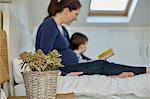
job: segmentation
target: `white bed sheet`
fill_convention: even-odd
[[[147,97],[148,98],[150,99],[150,74],[142,74],[144,75],[140,75],[130,78],[111,78],[106,76],[98,75],[86,76],[88,75],[82,76],[70,76],[60,77],[58,80],[57,94],[58,93],[67,93],[74,92],[77,96],[81,96],[95,97],[95,99],[101,97],[108,99],[121,99],[123,98],[119,98],[123,95],[129,95],[133,94],[133,95],[143,99]],[[19,84],[15,86],[15,94],[18,96],[23,96],[25,95],[25,91],[24,84]],[[135,99],[137,99],[136,97]]]
[[[133,94],[140,97],[150,97],[150,74],[143,74],[141,75],[135,76],[131,78],[117,78],[119,77],[112,78],[107,76],[99,75],[95,75],[87,76],[89,75],[79,76],[80,77],[76,76],[76,77],[72,76],[60,77],[58,81],[58,85],[57,92],[60,93],[64,93],[73,92],[77,94],[78,95],[83,95],[98,96],[96,97],[103,96],[117,95],[126,94]]]
[[[60,76],[58,80],[57,94],[58,93],[67,93],[74,92],[76,95],[81,96],[81,95],[95,97],[103,97],[110,96],[116,99],[116,95],[121,95],[132,94],[139,97],[149,97],[150,99],[150,74],[144,74],[136,76],[135,76],[131,78],[117,78],[119,77],[112,78],[107,76],[101,75],[93,75],[87,76],[89,75],[79,76],[66,76],[64,77]],[[24,96],[25,94],[25,90],[22,77],[20,71],[21,73],[21,68],[20,70],[21,64],[20,66],[21,61],[17,59],[15,59],[13,63],[14,73],[16,83],[19,85],[15,86],[15,94],[18,96]]]

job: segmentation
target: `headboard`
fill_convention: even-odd
[[[6,81],[9,80],[9,75],[8,70],[9,72],[8,67],[8,56],[7,41],[6,32],[2,30],[0,30],[0,84],[1,84]]]

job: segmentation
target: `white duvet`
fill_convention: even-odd
[[[57,93],[64,93],[73,92],[80,95],[84,95],[101,96],[119,95],[124,94],[133,94],[137,96],[144,97],[150,97],[150,74],[144,74],[136,76],[135,76],[131,78],[121,78],[115,77],[113,78],[101,75],[94,75],[88,76],[89,75],[80,76],[70,76],[60,77],[58,81],[58,84]]]
[[[126,94],[133,94],[137,96],[144,97],[150,97],[150,74],[141,74],[143,75],[138,75],[131,78],[120,78],[116,77],[112,78],[107,76],[101,75],[93,75],[87,76],[89,75],[79,76],[63,76],[65,77],[60,76],[58,80],[57,94],[58,93],[68,93],[73,92],[79,95],[96,96],[94,97],[105,96],[117,95]],[[21,68],[20,70],[21,64],[20,66],[21,61],[17,59],[16,58],[13,62],[13,69],[14,75],[15,80],[18,85],[21,84],[22,86],[15,87],[15,92],[19,92],[15,94],[18,95],[20,94],[18,94],[20,91],[21,95],[25,95],[25,91],[23,83],[23,81],[20,71],[21,73]],[[19,89],[20,88],[22,89]]]

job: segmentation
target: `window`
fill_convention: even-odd
[[[90,16],[127,16],[128,14],[129,9],[131,5],[132,0],[91,0],[90,5],[89,17]]]
[[[138,3],[138,0],[90,0],[89,3],[90,3],[89,6],[89,10],[88,15],[86,21],[86,22],[91,23],[126,23],[130,22],[130,18],[131,19],[133,15],[135,10]]]

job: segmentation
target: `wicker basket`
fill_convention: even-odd
[[[60,71],[53,71],[39,72],[35,72],[31,71],[29,72],[23,72],[22,74],[24,79],[25,85],[27,96],[28,99],[55,99],[56,95],[55,97],[56,94],[57,80],[59,72]]]

